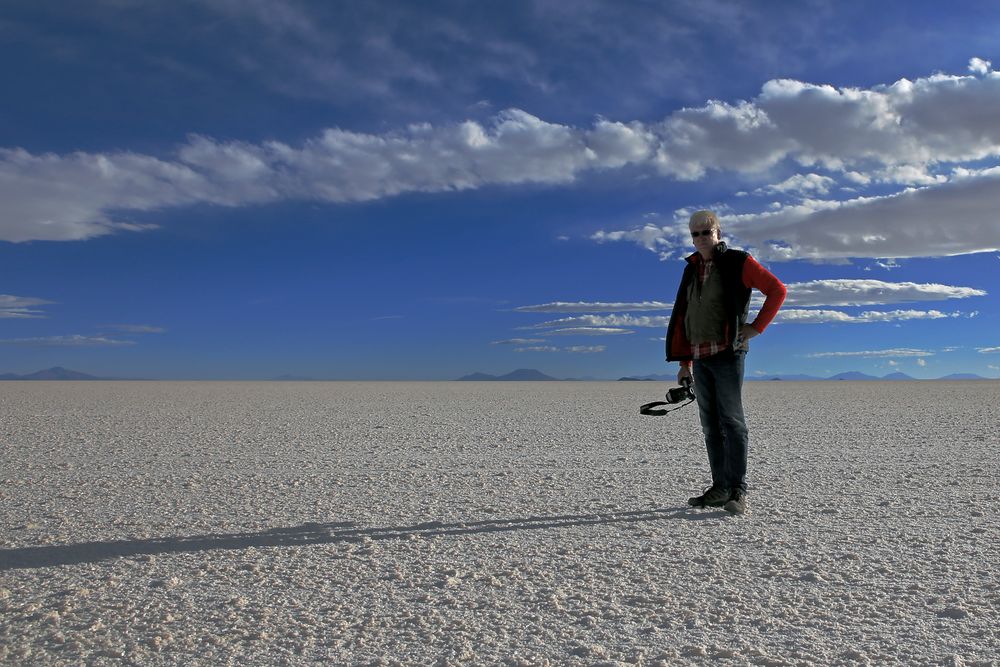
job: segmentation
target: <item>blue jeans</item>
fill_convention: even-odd
[[[748,450],[748,434],[742,403],[742,392],[745,352],[728,350],[693,362],[693,373],[697,400],[714,486],[746,490],[746,477]]]

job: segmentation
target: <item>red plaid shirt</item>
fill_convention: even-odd
[[[723,339],[722,341],[711,341],[705,342],[692,346],[692,359],[698,359],[708,357],[716,354],[726,349],[727,345]],[[697,278],[701,286],[704,286],[714,267],[714,260],[703,260],[697,263],[698,274]]]

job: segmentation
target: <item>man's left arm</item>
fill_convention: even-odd
[[[784,284],[775,276],[760,264],[751,256],[747,256],[743,269],[742,276],[743,282],[747,287],[761,291],[765,296],[765,301],[753,322],[743,325],[740,335],[745,341],[762,333],[774,318],[783,302],[786,296],[787,290]]]

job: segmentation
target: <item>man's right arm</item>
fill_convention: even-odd
[[[677,379],[678,383],[681,384],[685,378],[693,381],[692,370],[691,372],[692,362],[690,361],[680,361],[680,368],[678,372]]]

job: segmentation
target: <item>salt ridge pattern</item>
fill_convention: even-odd
[[[685,499],[707,484],[702,438],[693,409],[657,419],[637,415],[638,405],[658,397],[665,387],[650,383],[1,383],[0,662],[11,664],[317,664],[704,665],[995,665],[999,645],[1000,567],[996,534],[1000,382],[749,383],[744,393],[751,440],[752,510],[746,518],[685,507]]]

